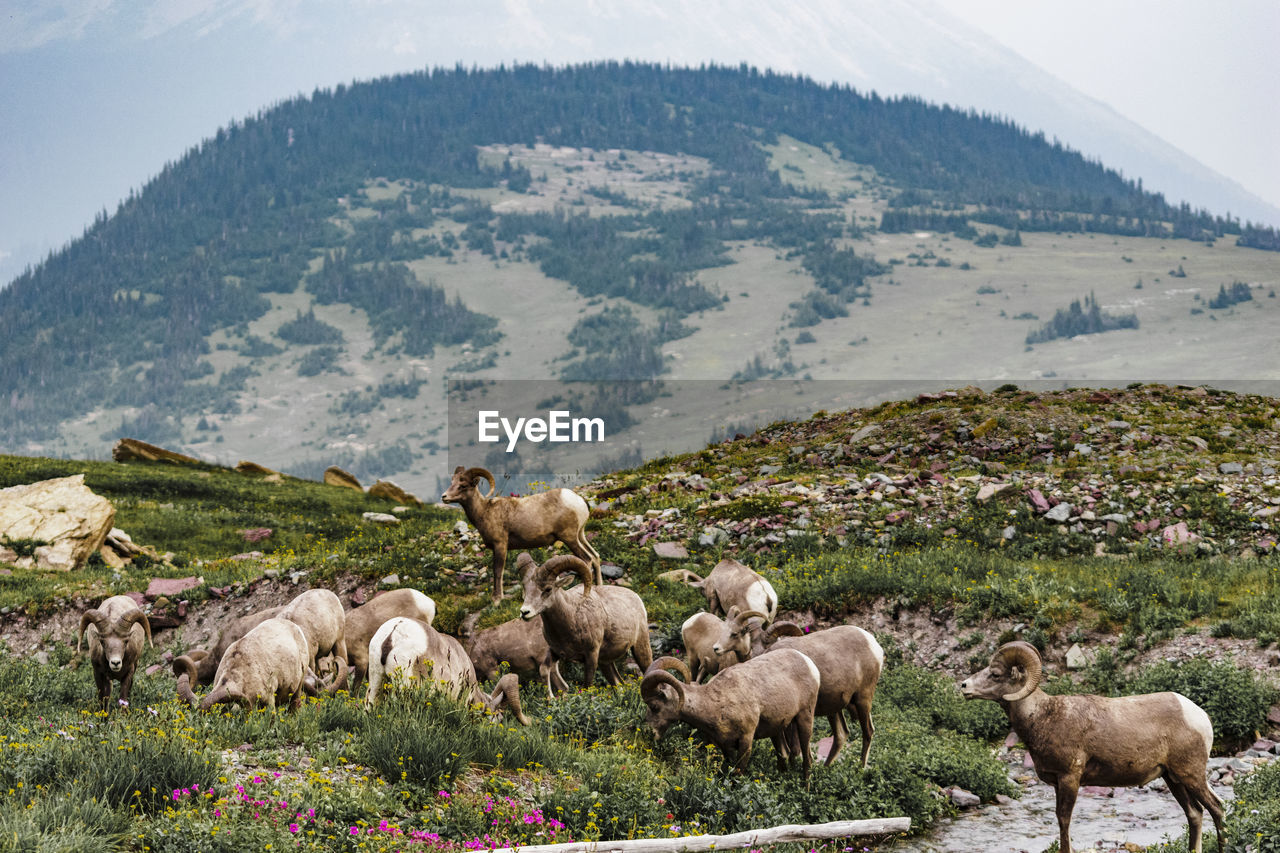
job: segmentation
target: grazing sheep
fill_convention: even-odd
[[[353,673],[351,687],[353,692],[363,683],[368,671],[368,644],[373,635],[382,624],[392,618],[399,616],[414,618],[432,625],[436,612],[435,602],[429,597],[415,589],[403,588],[381,593],[366,603],[346,612],[344,631],[348,661]]]
[[[99,700],[104,711],[109,710],[112,679],[121,682],[119,697],[121,705],[127,707],[138,659],[142,651],[144,642],[151,644],[151,630],[148,618],[133,599],[123,594],[107,598],[99,607],[84,612],[80,620],[76,652],[80,650],[81,642],[87,634],[89,653]]]
[[[776,617],[778,602],[776,593],[768,581],[745,565],[731,558],[724,558],[717,564],[704,580],[691,573],[690,585],[702,589],[708,601],[708,611],[717,615],[727,614],[729,608],[736,605],[740,610],[748,611],[753,610],[767,614],[767,619],[772,620]]]
[[[587,562],[594,570],[596,584],[603,584],[600,556],[588,542],[584,529],[590,511],[585,500],[569,489],[559,488],[521,497],[492,496],[497,484],[492,474],[483,468],[465,469],[459,465],[454,472],[450,486],[442,495],[442,502],[460,504],[471,524],[478,530],[485,545],[492,550],[492,600],[499,601],[503,594],[502,580],[508,550],[549,546],[558,541],[563,542],[576,557]],[[481,495],[477,484],[486,479],[490,485],[489,495]]]
[[[396,617],[380,625],[368,644],[369,682],[364,707],[373,708],[385,678],[398,678],[403,681],[413,678],[428,679],[438,683],[449,696],[483,704],[487,711],[498,714],[503,706],[510,708],[521,724],[528,725],[529,721],[523,712],[519,700],[518,677],[512,672],[500,678],[492,694],[485,694],[479,687],[472,662],[461,645],[455,638],[442,634],[423,621],[405,617]]]
[[[309,666],[311,644],[300,625],[287,619],[273,617],[262,622],[229,646],[218,667],[211,690],[199,704],[200,710],[208,710],[218,704],[239,704],[250,710],[262,705],[273,709],[279,704],[288,703],[291,710],[299,707],[304,693],[315,694],[314,676]],[[179,694],[187,701],[195,705],[197,698],[188,685],[195,678],[194,665],[189,665],[179,679]]]
[[[736,605],[730,607],[727,619],[723,620],[703,610],[688,618],[682,625],[681,632],[693,681],[712,676],[730,666],[748,659],[753,655],[753,634],[759,631],[753,631],[752,619],[767,620],[767,615],[760,611],[750,610],[742,613]]]
[[[795,629],[795,634],[780,637],[769,649],[769,656],[782,649],[795,649],[809,656],[819,670],[821,681],[815,714],[827,717],[832,729],[833,743],[826,760],[828,765],[834,761],[848,739],[849,729],[843,713],[846,709],[859,720],[862,736],[861,762],[863,767],[867,767],[874,729],[871,712],[875,690],[884,664],[884,652],[873,636],[862,628],[850,625],[837,626],[803,635],[792,623],[777,623],[770,631],[770,635],[779,635],[789,626]]]
[[[768,737],[773,741],[780,770],[786,769],[789,758],[801,755],[804,779],[809,777],[812,761],[809,748],[821,679],[815,663],[802,653],[788,648],[735,665],[704,684],[692,683],[688,669],[677,657],[663,657],[654,662],[639,686],[646,709],[646,721],[658,739],[677,720],[695,727],[722,751],[726,768],[745,772],[755,738]],[[682,684],[667,669],[679,671],[689,683]]]
[[[624,587],[595,584],[590,565],[578,557],[563,555],[552,558],[540,568],[527,552],[519,554],[517,565],[521,568],[524,588],[524,602],[520,612],[522,620],[530,620],[541,614],[544,635],[551,654],[551,665],[558,666],[560,660],[580,660],[584,666],[584,685],[590,688],[594,683],[597,667],[601,668],[609,685],[618,685],[620,678],[615,662],[630,652],[642,671],[647,669],[652,660],[646,609],[639,595]],[[563,589],[558,582],[560,574],[574,572],[582,579],[581,593]],[[550,676],[546,680],[548,695],[552,695]]]
[[[308,667],[318,673],[320,659],[331,654],[335,656],[338,671],[330,688],[334,693],[346,682],[348,653],[345,635],[345,611],[336,594],[326,589],[312,589],[299,594],[280,611],[275,618],[285,619],[296,623],[301,627],[308,643]]]
[[[219,664],[229,646],[266,619],[274,617],[283,609],[283,605],[235,618],[220,634],[212,652],[201,649],[194,649],[175,659],[172,665],[174,674],[179,680],[179,695],[185,698],[194,684],[212,684]],[[183,678],[187,679],[184,686]]]
[[[540,683],[550,682],[556,691],[568,690],[558,668],[551,660],[550,651],[543,633],[541,616],[536,616],[528,621],[518,618],[476,632],[464,621],[459,637],[472,661],[478,681],[486,682],[497,676],[502,663],[506,662],[523,679],[532,679],[535,675]]]
[[[1191,851],[1201,853],[1203,812],[1207,807],[1214,821],[1219,850],[1224,850],[1223,805],[1207,783],[1207,764],[1214,737],[1210,719],[1203,710],[1181,694],[1169,692],[1113,698],[1093,695],[1046,695],[1039,687],[1044,667],[1037,649],[1019,640],[999,647],[986,668],[959,684],[965,698],[995,701],[1006,710],[1013,728],[1026,745],[1039,778],[1055,789],[1060,851],[1071,853],[1069,825],[1080,785],[1140,786],[1162,776],[1187,817]]]

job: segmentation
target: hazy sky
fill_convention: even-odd
[[[692,47],[660,27],[682,0],[77,0],[0,0],[0,286],[15,273],[14,260],[31,261],[77,236],[99,211],[113,212],[119,200],[221,126],[285,99],[338,83],[431,66],[488,65],[510,60],[564,62],[595,58],[669,57],[684,63]],[[786,21],[791,46],[811,30],[817,38],[825,20],[856,6],[879,27],[867,37],[891,41],[897,19],[947,11],[1084,93],[1106,104],[1266,200],[1280,207],[1280,111],[1275,104],[1280,72],[1280,1],[1232,0],[1224,5],[1191,0],[777,0],[749,0]],[[786,49],[766,35],[741,46],[745,56],[707,56],[809,73],[824,81],[832,75],[807,70],[805,50]],[[731,0],[689,0],[679,11],[732,46],[742,5]],[[827,54],[856,67],[857,52],[826,43]],[[639,10],[652,28],[607,24]],[[920,61],[905,43],[887,46],[904,65]],[[584,34],[584,15],[596,19],[590,38]]]

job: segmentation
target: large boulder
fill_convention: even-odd
[[[91,554],[102,546],[113,525],[115,510],[109,500],[95,494],[85,486],[83,474],[0,489],[0,558],[17,566],[69,570],[83,566]],[[15,548],[20,543],[26,547]]]
[[[380,479],[369,488],[368,493],[371,497],[384,498],[390,499],[398,504],[409,506],[422,506],[423,502],[413,494],[409,493],[392,481]]]
[[[112,459],[117,462],[148,461],[164,461],[183,464],[206,464],[197,458],[160,447],[141,440],[129,438],[120,438],[112,448]]]
[[[356,477],[348,472],[336,466],[331,466],[324,471],[323,482],[327,485],[344,488],[348,488],[363,492],[363,489]]]

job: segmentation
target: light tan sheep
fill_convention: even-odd
[[[436,603],[430,598],[416,589],[402,588],[381,593],[366,603],[347,612],[345,616],[345,638],[348,661],[352,671],[351,689],[353,693],[365,680],[369,666],[368,652],[369,642],[379,627],[389,619],[399,616],[414,618],[432,625],[436,612]]]
[[[100,703],[104,712],[110,708],[111,680],[120,681],[120,705],[127,707],[138,659],[142,651],[144,642],[151,644],[151,628],[147,616],[133,599],[122,594],[105,599],[98,607],[84,612],[80,620],[76,651],[79,652],[82,640],[88,636],[88,649]]]

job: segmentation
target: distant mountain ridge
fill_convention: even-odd
[[[610,62],[556,69],[533,66],[425,72],[318,91],[217,131],[60,252],[0,293],[0,436],[10,446],[53,439],[73,420],[85,434],[126,434],[163,443],[236,417],[250,419],[267,378],[308,388],[310,410],[343,421],[368,415],[389,399],[410,409],[431,370],[484,371],[515,357],[509,302],[453,282],[459,259],[477,258],[535,288],[562,287],[586,302],[547,369],[553,376],[582,379],[593,364],[614,364],[630,378],[651,379],[667,369],[661,347],[693,332],[685,319],[745,296],[736,286],[708,284],[712,271],[735,264],[731,251],[753,246],[796,264],[804,289],[783,304],[785,329],[815,326],[870,303],[869,279],[889,272],[864,242],[869,233],[926,227],[965,239],[972,220],[1011,230],[1221,238],[1272,248],[1277,234],[1165,201],[1102,165],[1003,119],[907,99],[890,99],[744,66],[692,69]],[[558,169],[555,186],[527,165],[527,154],[544,150],[552,163],[561,149],[583,159]],[[804,169],[820,160],[838,177],[829,188],[808,182]],[[415,455],[397,440],[377,451],[402,466]],[[636,173],[633,192],[606,187],[602,175]],[[287,334],[269,315],[307,324],[307,335]],[[604,341],[618,358],[575,360]],[[300,425],[265,418],[263,427],[286,433]],[[777,158],[804,146],[803,159],[778,166]],[[450,363],[425,365],[439,350],[450,352]],[[119,412],[109,424],[90,420],[103,410]],[[417,435],[417,448],[439,444],[427,435]],[[349,314],[354,325],[324,329]],[[347,377],[339,395],[332,377]]]

